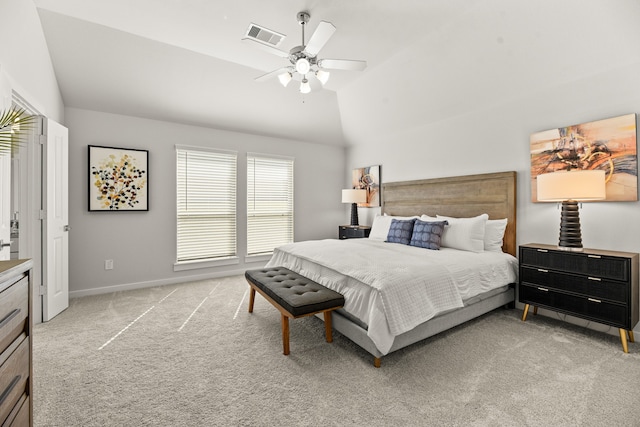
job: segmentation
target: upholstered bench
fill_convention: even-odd
[[[340,294],[283,267],[276,267],[245,271],[245,276],[250,286],[249,314],[253,311],[256,290],[281,312],[282,326],[283,354],[288,356],[289,352],[289,318],[295,319],[320,313],[324,314],[326,341],[330,343],[332,339],[331,311],[341,308],[344,304],[344,297]]]

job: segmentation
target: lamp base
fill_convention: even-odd
[[[567,200],[562,202],[561,220],[559,241],[558,245],[558,249],[562,250],[579,252],[583,250],[582,244],[578,202],[574,200]]]
[[[351,221],[350,225],[353,226],[358,226],[359,224],[358,216],[357,203],[352,203],[351,208]]]

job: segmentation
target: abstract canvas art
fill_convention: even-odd
[[[538,175],[556,171],[577,169],[586,170],[597,169],[605,171],[606,181],[606,201],[638,201],[638,178],[636,124],[636,114],[628,114],[622,116],[535,133],[530,136],[531,170],[531,185],[532,201],[537,202],[537,191],[536,179]]]
[[[376,207],[380,206],[380,165],[372,166],[354,169],[352,173],[352,188],[357,189],[363,189],[367,190],[367,201],[364,203],[359,203],[358,207]]]
[[[148,150],[127,149],[97,146],[89,146],[88,164],[89,188],[89,211],[149,211],[148,196]]]

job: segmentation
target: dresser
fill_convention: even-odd
[[[368,238],[371,230],[371,226],[359,226],[343,225],[339,225],[339,239],[362,238]]]
[[[573,252],[560,250],[555,246],[539,244],[528,244],[519,247],[519,301],[525,304],[522,318],[525,322],[530,306],[541,307],[618,328],[623,351],[628,353],[628,340],[634,342],[633,329],[639,320],[639,276],[639,255],[635,253],[587,249],[581,252]]]
[[[32,260],[12,260],[10,261],[0,261],[0,425],[16,427],[32,426],[32,335],[31,294]]]

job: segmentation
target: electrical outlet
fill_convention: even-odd
[[[105,260],[105,270],[112,270],[114,266],[113,261],[112,259],[107,259],[109,260]]]

